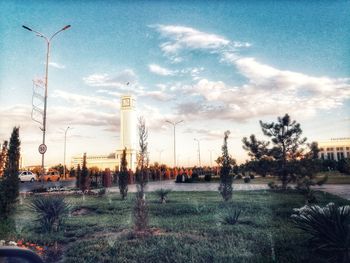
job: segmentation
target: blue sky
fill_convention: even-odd
[[[253,133],[262,138],[258,120],[271,121],[287,112],[300,123],[308,140],[324,140],[335,137],[349,137],[350,62],[349,57],[350,32],[349,1],[119,1],[1,1],[0,39],[0,140],[8,139],[13,125],[20,125],[23,151],[27,165],[41,162],[36,148],[41,142],[41,135],[37,124],[30,119],[32,90],[32,80],[42,77],[44,73],[45,51],[44,41],[20,27],[25,25],[49,35],[69,23],[72,28],[57,35],[52,44],[49,72],[47,159],[50,164],[63,162],[63,131],[68,125],[74,127],[69,133],[68,140],[67,156],[83,153],[96,154],[109,153],[119,147],[119,94],[132,93],[137,97],[139,115],[144,115],[149,126],[149,138],[151,161],[159,158],[158,150],[164,149],[161,160],[172,164],[172,132],[164,121],[183,119],[184,123],[178,127],[178,159],[180,165],[192,165],[197,163],[195,138],[201,139],[202,163],[209,163],[209,150],[214,150],[213,155],[219,154],[224,130],[231,129],[230,152],[236,159],[243,161],[246,157],[241,145],[241,138]],[[131,83],[129,87],[125,87],[126,81]]]

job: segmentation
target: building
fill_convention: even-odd
[[[129,95],[125,95],[121,97],[120,104],[120,141],[119,148],[115,152],[108,155],[91,155],[87,154],[87,167],[97,167],[102,170],[107,169],[107,168],[112,170],[119,169],[123,150],[126,149],[126,157],[128,165],[128,168],[134,171],[136,170],[137,162],[137,127],[136,106],[136,102],[133,96]],[[77,156],[73,156],[71,160],[71,166],[76,168],[78,164],[82,165],[83,161],[83,154]]]
[[[318,142],[318,146],[320,150],[319,153],[319,158],[323,159],[334,160],[338,161],[344,158],[350,158],[350,138],[335,138],[328,141]]]

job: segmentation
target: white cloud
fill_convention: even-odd
[[[184,59],[179,56],[179,53],[183,50],[206,50],[212,53],[222,53],[227,51],[234,52],[236,49],[241,48],[250,47],[252,44],[245,42],[231,41],[222,36],[215,34],[203,32],[190,27],[181,26],[173,25],[157,25],[151,27],[156,29],[161,35],[165,40],[160,46],[161,49],[168,58],[174,63],[179,63]]]
[[[49,66],[59,69],[64,69],[65,67],[66,66],[55,62],[49,62]]]
[[[165,76],[172,76],[176,74],[176,71],[173,71],[169,69],[162,67],[156,64],[150,64],[148,67],[150,72],[151,72],[158,75]]]
[[[111,87],[118,88],[123,90],[127,90],[128,88],[127,83],[129,83],[129,85],[133,85],[137,83],[137,76],[134,71],[130,69],[127,69],[112,75],[105,73],[99,74],[101,73],[95,73],[93,74],[83,78],[84,81],[87,85],[95,87]]]
[[[89,96],[67,92],[62,90],[54,90],[52,97],[57,98],[61,98],[67,101],[73,105],[76,106],[76,105],[85,106],[100,106],[107,107],[113,109],[118,109],[119,107],[119,103],[118,101],[109,99],[109,100],[95,96]]]

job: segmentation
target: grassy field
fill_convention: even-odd
[[[304,203],[303,196],[295,192],[282,193],[270,191],[243,191],[234,193],[233,200],[225,204],[219,194],[215,192],[173,192],[169,194],[169,202],[161,205],[153,193],[147,195],[150,212],[150,224],[154,234],[148,237],[138,238],[132,235],[132,215],[133,195],[129,195],[127,201],[122,201],[117,193],[102,197],[86,196],[84,200],[81,196],[67,197],[67,201],[73,206],[73,212],[67,217],[65,229],[61,234],[53,236],[41,234],[34,222],[34,216],[29,210],[28,205],[30,198],[23,199],[19,205],[16,213],[13,217],[15,226],[0,224],[0,236],[7,229],[7,237],[15,240],[22,239],[40,244],[51,243],[56,238],[64,251],[64,262],[228,262],[323,262],[321,258],[311,254],[307,241],[307,236],[295,227],[290,218],[293,208],[301,207]],[[223,215],[231,208],[243,209],[237,225],[229,225],[222,222]],[[317,197],[321,206],[331,201],[344,206],[350,202],[329,194],[318,192]]]

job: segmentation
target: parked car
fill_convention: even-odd
[[[60,176],[58,172],[56,171],[50,171],[45,174],[45,175],[41,177],[41,180],[49,182],[58,181],[60,180]]]
[[[20,171],[18,176],[20,181],[23,182],[33,182],[37,180],[37,176],[36,174],[29,171]]]

